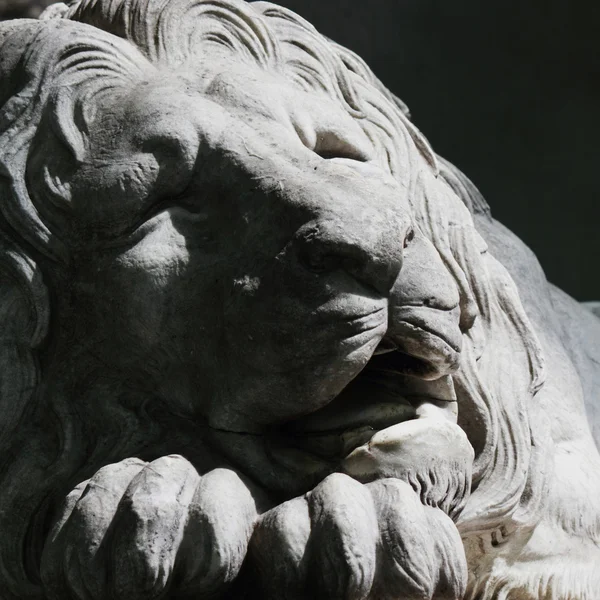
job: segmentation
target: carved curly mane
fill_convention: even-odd
[[[196,64],[199,72],[206,57],[221,52],[281,73],[299,88],[337,100],[364,130],[376,148],[379,160],[395,176],[410,174],[412,210],[420,227],[434,244],[460,289],[464,346],[462,367],[454,378],[459,398],[459,420],[476,451],[473,493],[458,523],[463,535],[497,530],[510,517],[532,525],[545,486],[531,448],[537,434],[530,426],[527,409],[543,382],[543,356],[508,272],[490,255],[474,226],[471,211],[485,211],[485,204],[465,176],[436,156],[408,118],[406,107],[383,87],[360,58],[319,35],[310,24],[285,9],[261,1],[251,5],[235,0],[84,0],[64,10],[64,20],[18,22],[0,26],[0,47],[9,44],[18,49],[2,56],[20,56],[18,65],[3,65],[2,73],[9,74],[0,83],[0,316],[2,365],[14,365],[0,380],[0,410],[3,416],[0,444],[4,459],[0,465],[3,540],[0,552],[2,576],[17,597],[38,592],[36,571],[46,523],[33,519],[71,483],[84,479],[96,466],[138,451],[145,435],[152,430],[152,417],[137,406],[118,405],[123,421],[115,433],[113,423],[96,418],[104,428],[104,443],[97,442],[82,465],[79,444],[91,433],[86,428],[86,410],[111,415],[107,407],[69,406],[45,394],[45,350],[53,344],[52,288],[68,284],[70,247],[68,241],[69,191],[61,176],[86,155],[86,125],[103,93],[113,93],[158,65]],[[61,153],[58,159],[39,152],[37,138],[50,132]],[[30,424],[48,430],[48,440],[30,439]],[[131,440],[125,447],[118,436]]]

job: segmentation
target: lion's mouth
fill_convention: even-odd
[[[459,328],[448,320],[441,329],[446,335],[414,325],[396,327],[381,340],[365,366],[334,399],[320,409],[284,422],[279,421],[267,427],[261,432],[249,433],[242,431],[214,430],[213,435],[216,446],[229,456],[251,476],[255,476],[268,489],[285,495],[303,493],[331,473],[343,467],[344,461],[357,449],[366,444],[381,431],[387,430],[404,422],[431,415],[456,421],[457,403],[451,374],[456,368],[460,354],[460,342],[455,341],[460,334]]]
[[[295,447],[329,460],[341,459],[371,438],[376,432],[408,420],[418,418],[420,411],[429,406],[436,410],[452,412],[457,401],[451,376],[445,375],[432,380],[428,378],[436,369],[426,360],[401,352],[392,339],[384,338],[363,371],[344,389],[340,395],[324,408],[289,422],[278,428],[279,434]]]

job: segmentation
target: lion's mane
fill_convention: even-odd
[[[457,524],[462,534],[508,535],[503,528],[508,519],[533,526],[547,483],[541,478],[540,453],[535,453],[536,430],[531,426],[528,408],[544,381],[542,351],[521,304],[515,284],[504,268],[490,255],[472,220],[475,212],[487,217],[487,204],[462,173],[435,155],[425,138],[410,121],[405,105],[386,90],[360,58],[318,34],[310,24],[288,10],[264,2],[247,4],[239,0],[85,0],[52,12],[53,20],[14,22],[0,26],[0,55],[15,62],[1,65],[0,105],[0,362],[11,369],[0,376],[1,446],[3,459],[0,465],[1,512],[0,573],[15,598],[39,594],[36,568],[46,522],[35,519],[52,500],[57,488],[84,478],[101,462],[124,457],[136,447],[118,447],[114,434],[107,431],[103,453],[81,458],[76,438],[86,434],[73,421],[74,408],[44,394],[44,355],[53,345],[52,289],[66,284],[71,250],[64,234],[69,218],[68,172],[85,157],[87,124],[103,94],[116,92],[158,66],[201,65],[213,52],[228,53],[240,60],[282,73],[294,86],[336,100],[361,126],[375,146],[380,161],[394,175],[410,178],[412,208],[416,221],[435,246],[460,289],[464,346],[461,369],[454,377],[459,400],[459,421],[476,451],[472,494]],[[43,419],[52,433],[46,445],[25,437],[26,425]],[[38,138],[50,135],[64,154],[60,160],[38,150]],[[131,433],[140,428],[140,417],[125,419]],[[121,414],[139,407],[118,408]]]

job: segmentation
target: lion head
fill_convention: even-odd
[[[5,23],[0,30],[0,183],[3,368],[9,368],[2,381],[2,522],[11,544],[1,549],[2,568],[11,589],[35,590],[35,570],[50,508],[69,488],[109,462],[132,456],[154,457],[168,451],[187,453],[200,468],[231,461],[271,493],[287,498],[310,488],[378,430],[415,417],[424,404],[454,412],[475,451],[472,479],[453,512],[465,534],[501,528],[509,514],[534,512],[542,490],[529,467],[532,435],[526,407],[543,382],[541,352],[510,276],[489,253],[473,224],[472,213],[485,205],[466,177],[437,157],[407,117],[404,105],[390,94],[357,56],[325,39],[296,14],[267,3],[246,4],[238,0],[110,3],[85,0],[61,11],[62,19]],[[24,561],[15,559],[15,543],[27,549]]]

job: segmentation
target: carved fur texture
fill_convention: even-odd
[[[0,531],[0,597],[5,600],[241,598],[258,590],[266,599],[339,598],[373,600],[596,600],[600,586],[600,461],[584,408],[598,401],[600,321],[549,284],[531,251],[493,219],[483,197],[460,171],[436,155],[409,118],[406,106],[382,85],[359,57],[324,37],[298,15],[270,3],[235,0],[84,0],[53,6],[41,19],[0,23]],[[382,408],[366,429],[354,418],[369,404]],[[382,354],[399,360],[392,387]]]

